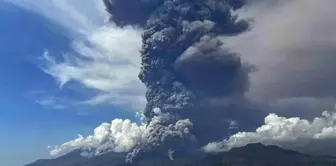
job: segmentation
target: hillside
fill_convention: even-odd
[[[81,156],[79,151],[74,151],[58,158],[46,160],[39,160],[31,164],[25,166],[172,166],[170,165],[179,166],[317,166],[336,166],[336,158],[330,157],[325,157],[306,155],[295,151],[282,149],[276,146],[267,146],[259,143],[257,144],[250,144],[244,147],[239,148],[235,148],[227,152],[216,154],[197,154],[196,156],[185,158],[176,158],[173,162],[166,157],[150,157],[153,155],[148,155],[143,159],[133,164],[129,164],[125,163],[125,153],[116,153],[112,152],[91,158],[86,158]]]

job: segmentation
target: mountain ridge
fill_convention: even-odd
[[[168,157],[162,158],[154,158],[149,155],[132,164],[125,163],[125,157],[126,153],[118,153],[112,152],[99,156],[88,158],[81,156],[79,149],[57,158],[55,159],[49,159],[39,160],[33,163],[24,166],[167,166],[173,165],[176,166],[317,166],[336,166],[336,157],[316,156],[304,154],[293,150],[288,150],[272,145],[264,145],[260,143],[256,143],[254,144],[249,144],[243,147],[234,148],[229,151],[215,154],[197,154],[191,157],[183,158],[177,158],[173,160],[169,160]]]

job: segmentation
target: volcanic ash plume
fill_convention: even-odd
[[[248,30],[248,22],[244,20],[239,20],[237,16],[232,15],[231,11],[240,8],[244,4],[244,0],[104,0],[108,11],[112,15],[111,20],[117,25],[122,27],[128,25],[137,26],[144,29],[142,37],[143,45],[141,51],[142,64],[139,78],[147,86],[146,98],[148,102],[144,114],[148,121],[146,129],[141,140],[127,157],[130,161],[141,153],[156,150],[174,151],[183,148],[200,147],[211,141],[222,139],[227,136],[230,129],[236,129],[245,127],[241,119],[246,122],[251,113],[248,104],[244,99],[244,93],[248,88],[248,79],[249,67],[243,64],[238,56],[226,49],[217,36],[232,36]]]

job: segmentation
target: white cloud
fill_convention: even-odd
[[[271,114],[266,117],[264,122],[265,124],[257,128],[255,132],[239,132],[233,135],[228,139],[221,142],[216,142],[210,143],[204,147],[204,150],[208,152],[217,152],[230,150],[231,148],[244,146],[250,143],[255,143],[260,142],[267,145],[275,145],[292,148],[297,148],[310,145],[310,143],[318,141],[324,141],[336,138],[336,112],[329,113],[331,112],[324,111],[321,117],[317,117],[311,121],[305,119],[301,119],[296,117],[289,118],[281,117],[275,114]]]
[[[139,51],[141,47],[141,31],[131,27],[127,27],[122,29],[111,25],[106,25],[89,34],[86,40],[78,40],[74,41],[73,46],[74,52],[63,54],[64,62],[57,62],[47,51],[44,55],[44,60],[47,62],[44,71],[55,78],[61,87],[66,85],[69,81],[74,81],[90,89],[97,90],[98,94],[87,101],[81,103],[93,105],[105,103],[109,103],[121,106],[130,106],[133,108],[142,109],[145,102],[144,96],[145,90],[144,85],[139,81],[138,76],[140,68],[140,55]]]
[[[42,106],[43,107],[52,109],[57,110],[66,109],[67,107],[67,106],[60,103],[60,101],[58,101],[58,99],[53,96],[48,96],[50,97],[46,97],[42,99],[38,99],[37,98],[36,103]]]
[[[70,108],[74,106],[74,100],[71,99],[66,97],[61,97],[54,94],[50,94],[49,92],[42,90],[33,90],[26,93],[22,95],[25,97],[25,98],[35,102],[37,104],[46,109],[57,110],[69,109]]]
[[[43,71],[53,77],[61,87],[67,86],[70,81],[81,87],[86,87],[80,89],[94,94],[88,97],[87,101],[80,101],[79,104],[87,104],[93,106],[99,104],[112,104],[123,107],[140,110],[144,107],[145,99],[144,100],[145,89],[143,84],[139,81],[138,76],[140,69],[140,61],[141,35],[142,30],[131,27],[118,28],[110,23],[104,21],[109,17],[104,7],[103,1],[89,0],[84,3],[80,0],[53,0],[49,1],[41,0],[14,0],[10,2],[39,13],[55,21],[68,30],[68,33],[73,40],[72,45],[72,50],[63,54],[63,60],[59,60],[60,55],[49,54],[48,49],[43,56]]]
[[[108,15],[105,11],[104,5],[102,0],[86,0],[84,4],[82,0],[47,0],[49,1],[43,0],[4,0],[16,5],[32,10],[41,14],[55,21],[64,26],[69,30],[73,32],[88,33],[94,29],[104,24],[104,21]]]
[[[52,147],[52,149],[49,154],[53,156],[61,155],[76,149],[81,149],[90,151],[90,150],[94,151],[94,155],[98,155],[103,152],[111,151],[118,152],[126,152],[132,149],[141,138],[142,134],[145,129],[145,125],[138,125],[128,120],[114,119],[111,124],[107,123],[102,124],[94,130],[94,134],[87,137],[84,137],[80,134],[77,139],[67,142],[59,146]]]
[[[117,119],[113,120],[111,124],[107,123],[102,124],[94,130],[94,134],[86,137],[79,135],[77,139],[70,141],[58,146],[51,147],[50,156],[58,156],[69,152],[76,149],[80,149],[84,151],[83,155],[84,154],[91,156],[100,155],[107,152],[129,152],[138,144],[142,144],[149,148],[152,147],[159,146],[165,141],[171,137],[178,138],[182,140],[187,140],[191,134],[190,131],[193,125],[189,119],[179,120],[173,123],[168,126],[163,125],[171,115],[168,113],[163,113],[159,108],[154,109],[155,115],[152,120],[148,125],[144,123],[140,125],[133,123],[129,120],[125,120]]]

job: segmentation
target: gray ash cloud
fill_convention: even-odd
[[[119,26],[131,25],[143,28],[141,56],[142,64],[139,78],[147,86],[146,98],[148,102],[144,114],[148,120],[146,137],[127,157],[131,161],[141,153],[159,149],[172,151],[184,148],[191,148],[200,147],[211,141],[220,140],[230,135],[230,130],[236,130],[253,128],[252,124],[257,125],[263,117],[255,113],[258,108],[252,107],[251,103],[245,99],[244,94],[248,89],[248,75],[251,70],[249,66],[243,63],[238,55],[225,48],[223,43],[216,37],[221,36],[230,36],[239,34],[249,29],[249,23],[245,20],[241,20],[231,12],[245,5],[245,0],[104,0],[107,7],[107,11],[111,13],[111,20]],[[235,126],[231,126],[234,121]]]

